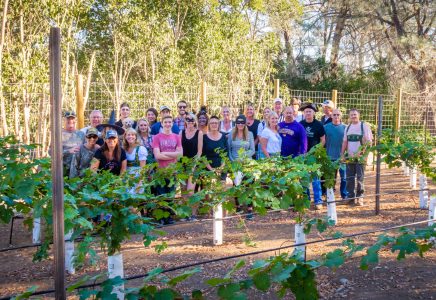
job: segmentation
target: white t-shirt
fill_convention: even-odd
[[[349,155],[349,156],[353,156],[357,153],[359,148],[361,145],[360,141],[348,141],[348,140],[347,138],[348,135],[362,135],[362,131],[361,122],[357,123],[359,124],[352,124],[348,125],[345,129],[344,137],[343,141],[347,141],[348,142],[347,147],[347,151]],[[369,143],[367,142],[372,143],[373,139],[373,136],[370,127],[366,124],[368,123],[363,123],[363,132],[362,143],[364,144]]]
[[[130,153],[129,154],[126,150],[126,157],[128,161],[135,161],[136,157],[136,152],[138,151],[138,157],[139,161],[146,161],[148,153],[147,149],[145,147],[141,146],[140,145],[138,150],[137,151],[136,148]]]
[[[298,121],[296,122],[301,122],[304,118],[302,112],[298,112],[297,115],[298,116],[294,116],[294,120]]]
[[[282,140],[279,134],[278,133],[274,133],[270,128],[266,127],[267,128],[264,128],[260,136],[268,141],[266,149],[268,153],[272,154],[273,153],[279,153],[281,152],[281,148]]]
[[[266,121],[261,121],[258,126],[257,132],[258,136],[260,136],[262,132],[266,127]]]

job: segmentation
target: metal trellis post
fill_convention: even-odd
[[[380,151],[377,151],[376,173],[376,189],[375,210],[375,214],[379,216],[380,210],[380,186],[381,160],[381,156]],[[377,137],[378,141],[380,139],[382,134],[383,108],[383,100],[381,96],[379,96],[378,101],[378,120]]]

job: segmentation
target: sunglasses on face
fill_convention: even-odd
[[[187,106],[186,106],[180,105],[182,106],[178,106],[179,109],[186,109]]]
[[[332,116],[340,116],[340,114],[332,114]]]
[[[194,119],[190,118],[186,118],[185,121],[188,122],[194,122]]]
[[[87,136],[87,138],[92,139],[96,139],[99,137],[96,135],[89,135],[91,136]]]
[[[236,121],[236,124],[239,125],[245,125],[245,122],[243,121]]]

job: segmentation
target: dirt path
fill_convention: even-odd
[[[157,254],[152,247],[144,248],[137,236],[123,245],[122,250],[126,276],[144,273],[158,266],[167,268],[199,261],[288,245],[292,245],[294,237],[293,212],[273,212],[263,216],[256,216],[254,221],[246,221],[247,230],[242,229],[238,219],[225,220],[224,244],[220,246],[212,246],[212,222],[181,223],[177,226],[165,228],[167,235],[159,240],[168,242],[168,248],[161,254]],[[402,262],[397,262],[394,254],[384,250],[381,263],[367,271],[358,270],[359,258],[354,258],[334,272],[322,268],[317,270],[318,275],[317,279],[322,299],[350,298],[357,299],[430,299],[436,295],[436,252],[433,248],[424,259],[414,256]],[[374,210],[374,197],[366,197],[366,207],[351,207],[347,205],[338,205],[337,210],[339,223],[333,230],[349,234],[423,220],[428,217],[428,211],[418,209],[419,200],[418,193],[401,193],[394,195],[381,196],[381,215],[375,216]],[[0,297],[23,291],[29,286],[38,285],[40,289],[52,288],[53,282],[53,259],[34,264],[31,259],[35,249],[29,249],[0,253]],[[185,290],[203,289],[207,286],[203,284],[205,279],[225,274],[237,260],[227,261],[205,265],[201,274],[197,274],[180,287]],[[401,170],[383,170],[382,185],[382,193],[409,189],[409,178],[399,175]],[[307,249],[307,258],[314,258],[339,246],[342,241],[333,241],[310,245]],[[29,244],[32,236],[23,228],[21,220],[17,220],[14,231],[13,246]],[[66,278],[69,283],[84,275],[106,270],[106,256],[102,254],[100,263]],[[0,229],[0,249],[7,247],[9,236],[9,226],[2,225]],[[374,194],[375,178],[373,172],[367,172],[366,195]],[[249,299],[276,299],[273,292],[267,294],[251,291]],[[356,238],[357,243],[366,245],[374,241],[378,234],[372,234]],[[272,256],[274,251],[259,255],[245,257],[246,262],[252,262],[257,259]],[[319,239],[328,236],[314,231],[307,237],[307,241]],[[326,209],[319,211],[311,211],[310,215],[321,217],[326,216]],[[249,246],[243,242],[248,233],[256,246]],[[140,285],[142,280],[129,281],[128,286]],[[215,298],[214,294],[210,294],[207,298]],[[243,269],[238,274],[243,275]],[[175,272],[167,276],[174,276]]]

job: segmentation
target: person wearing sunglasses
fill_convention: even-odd
[[[342,112],[338,109],[333,109],[331,116],[333,121],[324,125],[326,141],[326,150],[327,154],[332,161],[338,161],[341,157],[341,152],[345,130],[346,127],[341,121]],[[346,178],[345,165],[341,164],[339,169],[340,179],[340,193],[342,199],[346,199],[348,194],[346,188]],[[336,169],[335,178],[335,182],[336,180],[338,171]]]
[[[191,113],[187,113],[185,119],[185,129],[181,131],[181,139],[183,151],[183,156],[192,159],[196,157],[200,157],[202,153],[203,143],[203,132],[198,129],[198,124],[197,117]],[[187,169],[186,172],[190,175],[186,185],[181,188],[186,191],[186,196],[192,195],[195,189],[195,184],[192,177],[192,169]],[[189,221],[196,221],[196,213],[197,207],[192,207],[193,211],[191,216],[186,219]]]
[[[185,127],[185,119],[187,107],[187,105],[186,101],[182,100],[177,103],[178,115],[174,120],[174,122],[178,127],[181,132]]]
[[[239,115],[236,119],[236,123],[235,127],[228,136],[228,143],[229,157],[231,161],[241,160],[245,158],[251,159],[255,152],[255,145],[253,135],[253,133],[249,131],[247,124],[247,118],[243,115]],[[243,178],[243,173],[239,171],[235,174],[234,183],[236,185],[241,185]],[[248,213],[246,217],[249,220],[253,219],[252,210],[253,210],[252,205],[249,205],[247,211]],[[236,205],[239,212],[241,210],[241,206],[238,201],[238,199],[235,199]]]
[[[101,147],[97,144],[98,136],[99,131],[95,128],[91,127],[86,132],[86,142],[80,146],[80,150],[73,154],[69,175],[69,178],[79,177],[83,175],[84,171],[89,168],[96,151]]]
[[[243,148],[242,155],[245,157],[251,158],[255,153],[255,147],[253,133],[248,130],[247,121],[246,117],[243,115],[239,115],[236,120],[236,124],[235,127],[228,136],[228,143],[229,157],[231,161],[234,161],[240,159],[240,149]]]

